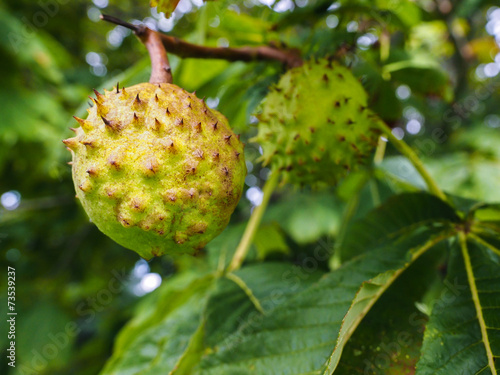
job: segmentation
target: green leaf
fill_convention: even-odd
[[[494,227],[484,226],[479,226],[473,229],[473,231],[468,235],[472,238],[477,242],[481,244],[500,256],[500,225]]]
[[[370,213],[364,218],[354,222],[349,228],[340,247],[343,255],[351,256],[362,253],[372,248],[378,244],[387,243],[398,237],[410,234],[415,230],[426,225],[441,226],[449,226],[460,221],[460,219],[453,209],[449,205],[432,195],[425,193],[404,193],[390,198],[381,206]]]
[[[218,280],[216,288],[207,305],[206,316],[207,323],[206,340],[209,347],[216,351],[235,345],[248,326],[254,322],[259,321],[290,298],[313,284],[324,274],[318,270],[306,270],[294,265],[282,263],[270,262],[250,265]]]
[[[382,68],[382,75],[390,75],[393,79],[409,86],[413,91],[425,94],[439,94],[444,95],[446,91],[446,86],[449,80],[447,72],[440,66],[439,62],[435,57],[425,53],[416,53],[409,55],[401,51],[396,51],[398,60],[390,62]]]
[[[484,0],[465,0],[458,3],[457,4],[457,10],[455,10],[455,13],[460,17],[467,17],[479,7],[487,1]]]
[[[253,17],[248,15],[243,12],[236,12],[226,8],[228,6],[221,6],[218,0],[210,4],[210,16],[219,18],[220,24],[217,28],[213,28],[210,32],[215,38],[224,37],[228,39],[231,45],[259,45],[264,44],[269,40],[279,39],[279,35],[273,29],[273,24],[265,19]]]
[[[396,96],[394,83],[384,78],[381,74],[378,61],[362,61],[353,68],[356,76],[363,77],[363,84],[369,95],[369,106],[386,121],[393,122],[401,118],[402,114],[402,103]]]
[[[391,157],[386,157],[380,165],[376,166],[375,177],[385,183],[396,192],[422,190],[426,188],[425,182],[418,172],[408,159],[402,156],[393,156]]]
[[[175,77],[175,79],[178,85],[189,91],[195,91],[198,93],[203,86],[208,87],[217,88],[217,86],[213,85],[212,81],[222,75],[229,79],[227,71],[230,65],[227,61],[221,60],[199,59],[185,59],[181,61],[179,70]],[[233,71],[234,67],[230,70]]]
[[[175,10],[180,0],[150,0],[150,7],[157,7],[158,12],[164,12],[166,18],[170,18],[172,14]],[[202,0],[205,1],[210,1],[208,0]]]
[[[154,297],[146,302],[135,317],[121,331],[116,343],[113,354],[101,374],[105,375],[118,374],[161,374],[178,373],[174,369],[180,367],[179,374],[184,373],[195,362],[200,350],[200,342],[204,329],[203,325],[202,314],[209,292],[213,286],[213,275],[197,276],[185,272],[167,281],[157,292]]]
[[[462,131],[458,134],[455,142],[459,145],[461,149],[470,150],[470,149],[474,150],[474,156],[479,154],[486,159],[499,162],[500,158],[500,151],[498,144],[500,141],[500,136],[498,128],[492,128],[486,127],[481,123],[476,126],[465,131]]]
[[[471,222],[471,227],[469,235],[475,240],[488,248],[500,256],[500,204],[476,203],[468,213],[468,221]]]
[[[244,319],[269,312],[286,299],[317,281],[322,273],[314,270],[305,274],[297,266],[279,263],[265,263],[250,266],[216,280],[213,275],[197,276],[193,273],[182,273],[169,280],[153,295],[143,301],[135,316],[120,333],[116,343],[114,352],[101,375],[118,374],[192,374],[193,367],[198,364],[207,344],[217,345],[219,340],[226,339],[228,343],[232,338],[231,334],[236,330]],[[303,281],[299,284],[289,281],[299,275]]]
[[[337,367],[344,347],[351,336],[364,317],[381,296],[404,271],[417,259],[428,250],[449,236],[445,234],[442,234],[434,238],[430,238],[427,242],[415,248],[410,251],[411,255],[409,261],[400,268],[390,270],[380,274],[370,280],[363,283],[343,320],[336,346],[331,355],[326,368],[324,375],[333,373]]]
[[[213,352],[202,359],[199,373],[204,375],[217,374],[248,374],[252,373],[263,374],[273,373],[300,374],[317,374],[324,366],[336,345],[338,333],[346,314],[350,309],[352,300],[359,294],[361,303],[362,295],[368,296],[377,286],[379,282],[388,277],[391,271],[396,271],[404,267],[411,258],[409,249],[422,246],[432,233],[423,231],[417,235],[364,254],[325,276],[316,283],[277,307],[262,319],[252,320],[244,326],[234,340],[226,345],[215,348]],[[301,283],[300,278],[296,277],[296,282]]]
[[[497,374],[500,369],[500,306],[500,259],[484,247],[474,242],[466,241],[465,236],[461,234],[460,243],[453,246],[446,282],[452,287],[446,302],[442,304],[438,308],[434,307],[428,324],[425,333],[422,351],[422,356],[417,365],[417,375],[464,374]]]
[[[335,10],[335,14],[348,19],[352,19],[354,17],[366,16],[383,25],[390,25],[403,32],[407,32],[409,28],[396,12],[392,9],[383,9],[373,6],[373,2],[365,1],[354,2],[350,1],[344,1],[341,7]],[[389,3],[383,0],[379,3]]]
[[[406,0],[392,1],[394,0],[378,0],[374,3],[376,3],[377,7],[384,10],[388,10],[394,12],[401,20],[405,24],[410,27],[418,24],[421,20],[421,11],[418,5],[412,1]],[[369,2],[370,5],[373,2]]]
[[[20,362],[28,367],[33,367],[34,358],[40,358],[38,363],[45,361],[44,367],[60,365],[67,361],[70,355],[70,347],[76,335],[76,324],[70,320],[70,318],[54,301],[48,300],[43,300],[33,306],[30,311],[22,314],[23,319],[16,318],[17,327],[16,342],[17,353]],[[55,349],[56,355],[52,354]],[[44,353],[52,353],[49,355]],[[74,327],[70,329],[67,327]],[[67,334],[71,332],[74,334]]]
[[[19,154],[25,162],[34,164],[30,169],[31,176],[36,176],[38,172],[53,176],[61,160],[68,155],[63,147],[56,147],[65,136],[66,113],[60,102],[45,92],[32,92],[21,87],[0,91],[0,118],[2,118],[2,125],[0,129],[0,141],[3,145],[0,149],[0,170],[9,165],[4,163],[10,159],[16,160],[16,151],[19,150]]]
[[[69,66],[73,59],[64,47],[41,28],[36,29],[36,31],[29,30],[29,26],[24,22],[5,11],[0,8],[0,47],[14,56],[22,64],[37,73],[39,77],[42,77],[54,83],[63,83],[64,79],[61,69]]]
[[[211,269],[222,271],[230,262],[245,230],[245,222],[240,224],[230,225],[217,237],[207,244],[206,248],[208,253],[208,259]]]
[[[193,367],[195,367],[201,358],[204,350],[205,325],[206,321],[202,321],[198,327],[198,328],[191,337],[189,343],[187,347],[172,370],[169,374],[176,375],[190,375]]]
[[[326,192],[302,193],[294,194],[275,205],[270,207],[264,218],[265,222],[278,222],[287,234],[296,242],[300,244],[312,243],[319,240],[323,236],[336,234],[340,225],[340,214],[339,205],[331,195]],[[297,207],[301,207],[300,211]]]
[[[290,250],[286,242],[283,234],[280,228],[277,224],[271,224],[269,225],[261,226],[258,230],[253,241],[256,248],[257,252],[258,259],[265,259],[269,254],[276,253],[282,253],[286,255],[290,253]]]
[[[442,241],[432,251],[428,251],[410,266],[388,289],[375,304],[363,320],[345,346],[338,366],[335,371],[334,375],[371,374],[397,375],[412,374],[419,357],[427,316],[421,311],[420,302],[427,298],[430,289],[442,281],[437,270],[441,263],[448,247],[447,241]]]
[[[474,213],[474,217],[479,220],[489,222],[500,222],[500,204],[480,204],[479,206],[475,207],[473,211]]]
[[[163,12],[165,13],[165,17],[168,18],[172,15],[172,13],[176,8],[180,0],[151,0],[150,2],[150,6],[153,7],[157,7],[158,12]]]
[[[496,202],[500,201],[500,189],[498,188],[500,179],[500,169],[498,166],[500,160],[500,156],[494,154],[494,157],[484,156],[478,153],[460,152],[452,152],[439,157],[425,158],[426,167],[427,166],[439,185],[446,191],[466,198],[491,202]],[[489,145],[485,143],[486,150]],[[499,138],[493,138],[498,142]]]

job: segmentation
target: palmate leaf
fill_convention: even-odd
[[[452,250],[447,279],[450,284],[456,286],[455,294],[446,305],[438,309],[434,308],[425,332],[421,358],[417,364],[417,375],[432,375],[446,374],[469,375],[473,374],[490,375],[499,374],[500,365],[500,258],[484,246],[472,241],[467,241],[463,234]]]
[[[335,369],[345,344],[370,309],[398,277],[420,256],[453,233],[457,218],[448,206],[424,193],[406,195],[386,202],[381,208],[371,213],[372,220],[380,225],[385,223],[389,230],[379,235],[375,241],[368,242],[364,253],[319,279],[318,262],[312,255],[304,269],[289,264],[269,263],[251,265],[225,276],[209,275],[179,282],[174,279],[166,282],[154,303],[144,309],[121,333],[113,356],[102,374],[218,374],[329,374]],[[439,213],[436,217],[442,218],[446,214],[448,219],[432,225],[421,217],[430,218],[433,206]],[[405,205],[407,212],[399,205]]]
[[[279,306],[269,314],[247,326],[233,341],[227,340],[221,345],[210,348],[213,353],[203,358],[197,374],[285,374],[323,374],[328,359],[332,356],[326,374],[335,367],[337,354],[339,357],[345,341],[369,309],[386,289],[413,260],[444,237],[432,237],[441,231],[433,229],[424,230],[362,255],[325,276],[315,284]],[[337,343],[339,331],[343,334]]]
[[[368,215],[368,219],[359,223],[361,231],[348,234],[360,240],[359,232],[368,231],[377,234],[363,241],[363,254],[335,271],[325,276],[317,283],[278,307],[256,324],[249,324],[234,341],[224,339],[223,344],[210,347],[212,354],[203,357],[198,374],[234,374],[239,373],[286,374],[312,374],[329,373],[334,370],[346,342],[359,323],[382,294],[413,261],[441,240],[454,233],[450,230],[459,218],[449,206],[428,194],[417,193],[402,195],[389,200],[381,207]]]

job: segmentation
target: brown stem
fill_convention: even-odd
[[[144,27],[142,32],[136,33],[148,50],[151,60],[152,70],[149,82],[152,83],[173,83],[171,69],[166,51],[159,34],[151,29]]]
[[[136,32],[139,30],[139,26],[134,25],[120,19],[116,17],[107,15],[101,14],[100,19],[111,23],[125,27],[132,30],[132,31]]]
[[[161,34],[162,41],[166,48],[171,52],[181,57],[206,58],[222,59],[229,61],[244,61],[267,60],[276,60],[286,65],[290,68],[302,65],[303,62],[297,50],[284,50],[269,46],[230,48],[221,48],[209,47],[192,44],[175,37]]]
[[[281,49],[270,46],[246,47],[235,48],[209,47],[192,44],[175,37],[170,36],[150,30],[151,32],[160,36],[163,44],[169,52],[184,58],[208,58],[221,59],[229,61],[242,61],[273,60],[278,61],[290,68],[302,65],[303,61],[297,49]],[[133,25],[114,17],[102,15],[100,19],[126,27],[137,33],[141,26]]]
[[[134,25],[114,17],[106,15],[101,15],[100,19],[131,29],[146,47],[150,56],[151,62],[152,70],[149,82],[154,84],[163,83],[173,83],[171,69],[166,51],[161,39],[160,34],[142,25]]]

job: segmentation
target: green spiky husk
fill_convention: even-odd
[[[124,89],[98,94],[86,120],[77,119],[81,126],[75,130],[76,136],[63,142],[71,149],[73,157],[72,173],[77,195],[89,217],[101,231],[123,246],[133,250],[146,259],[164,254],[195,253],[224,229],[241,196],[246,172],[242,144],[230,128],[226,118],[220,113],[207,107],[202,100],[175,85],[166,83],[159,85],[144,83]]]
[[[360,165],[367,164],[377,141],[380,131],[376,125],[378,119],[367,107],[367,95],[361,85],[349,69],[327,60],[306,62],[303,66],[289,70],[284,74],[276,86],[272,88],[260,107],[258,135],[252,140],[262,145],[263,153],[262,159],[265,165],[270,164],[273,168],[282,171],[282,181],[298,184],[325,184],[334,185],[350,171],[355,169]]]

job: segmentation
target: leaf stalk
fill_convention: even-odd
[[[240,268],[243,262],[246,257],[253,239],[261,221],[268,204],[271,196],[277,185],[280,174],[274,169],[270,174],[268,179],[263,189],[263,199],[260,205],[255,208],[245,229],[245,231],[233,257],[228,267],[227,271],[232,272]]]
[[[382,130],[389,140],[399,152],[409,159],[417,171],[424,180],[430,192],[442,200],[448,202],[447,197],[439,187],[428,171],[425,167],[423,163],[414,150],[405,142],[399,139],[394,135],[389,127],[384,123],[380,121],[379,124],[379,128]]]

